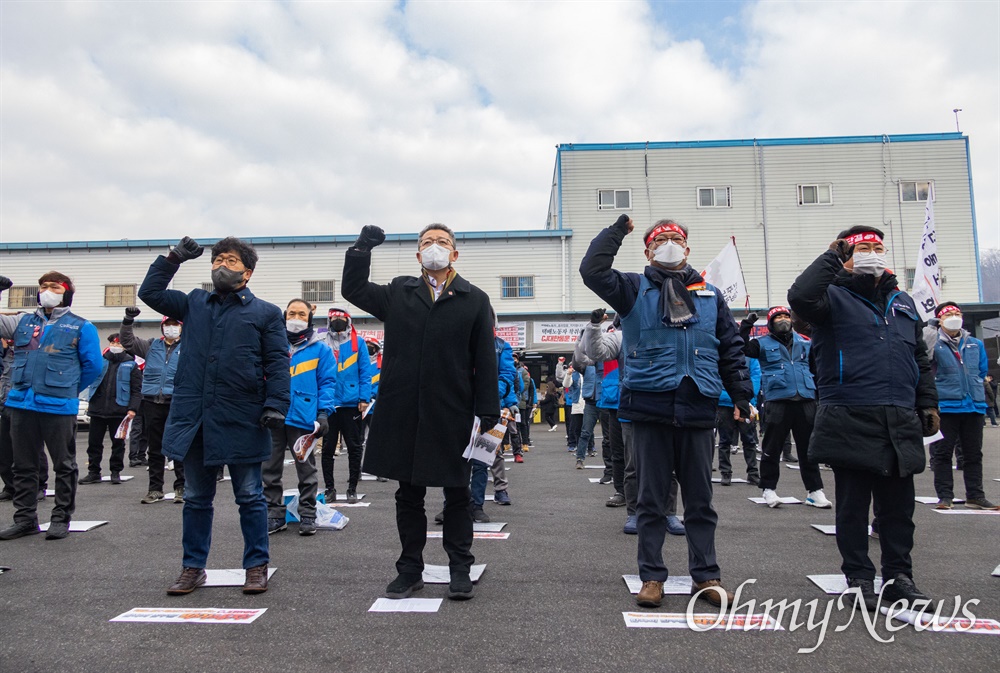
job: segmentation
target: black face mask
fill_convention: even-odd
[[[232,292],[242,286],[243,282],[243,272],[239,271],[234,271],[222,266],[212,270],[211,275],[212,281],[215,288],[218,292],[225,293]]]
[[[340,332],[346,330],[349,323],[345,320],[341,319],[337,319],[330,322],[330,329],[336,332]]]
[[[776,321],[773,325],[772,331],[777,334],[786,334],[792,331],[792,327],[791,322],[787,321]]]

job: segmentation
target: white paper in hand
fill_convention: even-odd
[[[115,433],[115,439],[128,439],[133,419],[127,415],[118,427]]]
[[[490,432],[480,433],[480,419],[475,417],[469,444],[462,456],[467,460],[476,460],[487,465],[492,465],[498,448],[504,437],[508,420],[512,418],[509,411],[505,409],[502,414],[501,419]]]
[[[305,462],[313,452],[318,439],[317,435],[319,428],[319,423],[314,421],[314,429],[312,433],[300,437],[293,446],[293,454],[298,462]]]

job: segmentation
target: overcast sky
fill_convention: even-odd
[[[111,2],[1,1],[0,9],[0,241],[18,241],[330,234],[353,234],[369,222],[393,232],[412,232],[430,221],[444,222],[461,231],[543,228],[557,144],[943,132],[955,131],[953,108],[960,108],[961,131],[970,137],[980,247],[1000,247],[1000,2],[537,2]]]

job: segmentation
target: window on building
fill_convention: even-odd
[[[134,284],[124,284],[122,285],[105,285],[105,297],[104,306],[123,306],[125,307],[134,306],[136,302],[136,290],[137,286]]]
[[[797,186],[798,194],[798,205],[802,206],[809,205],[832,205],[832,185],[828,184],[818,184],[806,185],[805,184]]]
[[[933,181],[901,181],[899,184],[899,197],[901,202],[925,202],[929,200],[934,201],[934,185]]]
[[[904,277],[905,289],[908,291],[912,289],[915,278],[915,268],[911,267],[906,267],[904,270]],[[941,287],[943,288],[947,279],[943,267],[939,266],[938,268],[938,272],[940,276]]]
[[[696,205],[700,208],[709,208],[713,207],[726,208],[731,207],[731,187],[700,187],[696,189],[698,201]]]
[[[501,284],[502,298],[506,299],[521,298],[534,298],[534,276],[501,276]]]
[[[599,192],[599,209],[604,210],[610,209],[619,210],[626,210],[631,209],[631,189],[601,189]]]
[[[39,289],[37,285],[29,286],[13,286],[7,291],[8,301],[8,308],[34,308],[38,306],[37,299],[37,295]]]
[[[323,280],[319,281],[302,281],[302,298],[308,302],[315,304],[322,303],[330,303],[335,301],[335,281],[331,280]]]

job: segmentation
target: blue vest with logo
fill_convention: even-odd
[[[934,355],[936,366],[935,382],[938,392],[940,411],[945,412],[972,412],[985,413],[985,390],[980,371],[981,353],[984,347],[980,340],[967,336],[959,342],[960,362],[952,349],[939,338],[934,347]]]
[[[816,399],[816,386],[812,373],[809,368],[809,357],[811,342],[794,331],[791,352],[777,339],[770,335],[765,335],[758,339],[760,350],[759,361],[762,372],[762,386],[767,400],[774,401],[793,398],[797,395],[804,399]]]
[[[23,315],[14,335],[14,360],[11,378],[12,390],[17,391],[33,390],[36,394],[65,399],[75,399],[79,393],[81,369],[78,353],[78,345],[81,327],[86,324],[85,320],[71,313],[66,313],[46,327],[46,319],[35,314]]]
[[[820,404],[850,406],[893,406],[914,408],[919,372],[915,357],[918,316],[913,300],[904,292],[896,290],[888,298],[885,310],[881,311],[871,302],[842,286],[830,286],[827,291],[832,316],[827,323],[813,326],[812,340]]]
[[[180,355],[181,343],[178,342],[168,356],[166,341],[161,338],[153,341],[146,355],[146,360],[143,373],[142,395],[152,397],[160,395],[171,396],[173,392],[174,380]]]
[[[719,371],[719,341],[715,334],[718,314],[715,295],[719,292],[713,285],[705,284],[704,290],[690,289],[697,315],[685,325],[667,326],[662,321],[660,303],[660,291],[643,275],[641,279],[638,296],[632,310],[622,318],[623,344],[625,363],[621,384],[632,391],[649,392],[664,392],[677,389],[685,376],[692,378],[702,395],[717,399],[724,388]]]

